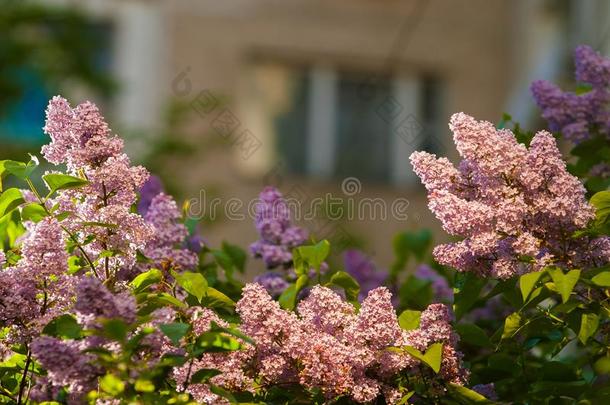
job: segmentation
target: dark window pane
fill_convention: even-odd
[[[387,181],[389,177],[391,164],[389,151],[392,120],[390,116],[384,113],[383,107],[391,98],[391,91],[390,80],[385,77],[369,77],[362,75],[342,74],[338,83],[338,95],[335,174],[340,177],[346,177],[351,176],[374,181]]]
[[[432,153],[439,154],[443,152],[443,143],[446,127],[441,124],[443,122],[442,115],[442,99],[441,84],[439,80],[433,77],[425,77],[422,82],[420,99],[422,104],[421,112],[423,127],[423,143],[417,148]]]
[[[308,108],[309,81],[305,72],[296,72],[290,89],[291,93],[291,105],[286,106],[285,110],[275,117],[274,125],[277,136],[277,147],[289,172],[300,174],[304,174],[306,170],[307,148],[307,130]]]

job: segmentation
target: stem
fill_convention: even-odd
[[[31,352],[28,348],[28,352],[25,364],[24,371],[19,387],[19,391],[17,400],[17,404],[20,405],[23,403],[22,400],[24,390],[26,385],[27,379],[28,370],[31,362]]]

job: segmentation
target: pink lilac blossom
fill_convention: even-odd
[[[154,235],[143,251],[144,255],[153,260],[156,266],[161,267],[163,261],[171,263],[170,266],[183,270],[189,270],[195,268],[198,262],[198,257],[196,253],[182,246],[188,236],[188,231],[185,225],[180,222],[181,214],[174,199],[170,196],[164,193],[158,193],[151,201],[144,218],[154,229]]]
[[[610,260],[607,249],[598,249],[594,255],[589,246],[605,245],[604,239],[585,236],[574,238],[571,234],[585,227],[594,217],[594,208],[585,200],[585,189],[576,177],[569,174],[552,135],[543,131],[536,134],[528,148],[518,142],[509,130],[498,130],[490,123],[476,120],[464,113],[452,115],[450,124],[458,151],[463,159],[456,172],[447,166],[447,162],[425,152],[414,152],[410,159],[416,173],[422,180],[428,191],[430,209],[440,219],[444,229],[452,235],[463,237],[462,241],[437,246],[433,253],[438,262],[461,271],[473,271],[481,275],[505,279],[553,264],[563,267],[602,265]]]
[[[233,391],[246,391],[252,389],[254,381],[246,375],[244,366],[251,357],[251,349],[247,349],[225,353],[204,353],[200,358],[191,360],[181,367],[174,368],[172,375],[177,384],[178,392],[184,391],[192,395],[197,402],[208,404],[229,404],[227,400],[213,393],[208,384],[200,383],[190,384],[190,377],[200,369],[216,369],[222,373],[210,379],[211,384],[218,385]],[[228,327],[229,325],[208,308],[194,307],[189,309],[187,314],[191,322],[195,334],[200,335],[210,330],[213,322],[222,327]]]
[[[449,312],[443,304],[437,304],[429,307],[422,315],[421,327],[415,331],[405,331],[400,328],[391,300],[391,293],[383,287],[372,290],[364,300],[359,312],[335,292],[325,287],[317,286],[313,287],[308,297],[300,302],[295,313],[281,309],[261,285],[248,283],[243,291],[242,299],[237,303],[237,311],[241,319],[241,330],[254,340],[255,346],[247,348],[248,357],[242,366],[250,367],[249,373],[266,384],[299,384],[308,389],[319,389],[328,398],[346,396],[359,403],[371,402],[383,394],[389,403],[396,403],[400,398],[391,382],[398,372],[414,372],[420,365],[419,361],[405,353],[390,352],[387,348],[413,344],[425,351],[430,344],[441,341],[444,345],[444,354],[440,374],[448,381],[463,384],[467,375],[461,365],[461,354],[454,349],[458,338],[451,328]]]
[[[66,243],[64,234],[58,221],[51,217],[47,217],[35,224],[28,224],[28,231],[27,242],[23,243],[22,250],[22,258],[17,265],[39,280],[43,280],[51,276],[58,276],[66,272],[68,268],[68,255],[66,251]]]
[[[532,83],[531,90],[537,104],[542,110],[542,116],[548,121],[550,129],[561,133],[569,140],[575,144],[591,138],[593,133],[597,131],[606,137],[610,136],[610,113],[609,109],[610,97],[610,60],[605,58],[588,46],[577,46],[574,52],[574,56],[576,68],[576,80],[591,86],[590,90],[581,94],[570,92],[565,92],[555,85],[549,82],[541,80]]]
[[[135,263],[137,250],[143,248],[153,235],[151,227],[138,215],[131,212],[131,206],[136,202],[137,192],[148,178],[148,172],[142,166],[132,166],[128,157],[122,152],[123,144],[121,139],[113,135],[96,106],[89,101],[72,108],[65,99],[56,96],[50,102],[46,112],[47,118],[44,130],[51,137],[51,143],[42,147],[42,153],[49,162],[55,164],[66,164],[71,175],[87,178],[88,184],[80,189],[60,190],[53,201],[58,207],[58,213],[69,213],[68,217],[61,222],[63,226],[82,242],[88,235],[94,235],[96,240],[82,247],[99,277],[113,278],[119,269],[132,267]],[[113,252],[113,254],[100,257],[103,252]]]

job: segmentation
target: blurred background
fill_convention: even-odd
[[[329,218],[328,207],[320,206],[313,220],[301,221],[318,239],[327,238],[342,247],[358,246],[385,268],[392,260],[391,236],[401,231],[431,227],[441,239],[445,238],[426,206],[425,196],[407,158],[416,149],[456,158],[447,124],[450,114],[461,111],[497,124],[506,111],[527,130],[544,128],[528,91],[533,79],[550,79],[570,88],[573,68],[570,50],[582,42],[610,54],[610,3],[602,0],[485,0],[454,1],[428,0],[185,0],[159,1],[101,0],[55,1],[2,0],[0,11],[0,159],[26,159],[28,151],[37,153],[47,140],[42,131],[46,104],[51,95],[62,94],[75,105],[87,99],[97,102],[115,132],[124,138],[133,161],[147,166],[180,201],[191,200],[191,212],[201,219],[201,232],[212,245],[226,239],[245,247],[258,238],[250,219],[231,220],[218,210],[211,216],[212,200],[240,199],[245,205],[267,184],[275,185],[286,195],[306,203],[327,193],[345,198],[345,178],[357,179],[348,196],[356,200],[367,198],[391,204],[397,198],[408,199],[407,217],[367,215],[363,219]]]

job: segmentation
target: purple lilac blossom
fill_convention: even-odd
[[[449,303],[453,302],[453,289],[450,287],[446,278],[442,276],[430,266],[426,264],[421,264],[416,268],[415,276],[420,279],[430,281],[434,296],[434,300],[437,302],[445,302]]]
[[[140,215],[145,216],[151,203],[153,198],[164,191],[163,185],[161,179],[157,176],[151,174],[148,179],[142,186],[140,190],[140,198],[137,206],[137,210]]]
[[[285,279],[283,275],[270,271],[260,275],[259,275],[254,278],[254,282],[259,284],[263,286],[272,297],[277,297],[290,285]]]
[[[576,80],[591,86],[590,90],[581,94],[564,91],[554,84],[543,80],[534,81],[531,86],[531,91],[536,102],[542,110],[542,116],[548,123],[551,131],[560,132],[570,141],[577,144],[591,138],[591,134],[596,131],[606,136],[610,136],[610,112],[609,108],[610,98],[610,59],[605,58],[588,46],[578,46],[574,52],[574,56],[576,68]]]
[[[263,189],[259,196],[259,201],[256,206],[255,225],[261,239],[251,244],[250,249],[254,256],[262,258],[268,268],[272,268],[291,265],[292,257],[291,249],[303,244],[307,238],[307,233],[304,229],[291,225],[290,212],[289,207],[279,191],[275,188],[270,186]]]
[[[479,384],[472,387],[472,390],[482,395],[486,398],[493,401],[497,401],[498,397],[495,390],[495,386],[493,382],[488,384]]]
[[[429,207],[441,222],[444,230],[452,235],[463,237],[462,241],[436,246],[433,253],[437,262],[461,271],[473,271],[481,275],[503,279],[541,269],[551,264],[566,268],[587,267],[598,267],[610,261],[610,238],[587,236],[573,238],[565,237],[585,228],[594,217],[594,209],[585,199],[585,189],[578,179],[568,172],[554,138],[549,132],[541,131],[535,135],[529,147],[518,143],[511,131],[506,129],[498,130],[490,122],[478,121],[463,113],[452,115],[450,124],[458,151],[463,159],[457,169],[447,160],[425,152],[415,152],[410,157],[412,165],[428,191]]]
[[[188,235],[188,231],[185,225],[180,222],[181,218],[181,214],[174,199],[165,193],[161,193],[152,198],[151,202],[144,218],[148,224],[150,224],[154,230],[154,236],[149,242],[143,250],[144,255],[153,261],[156,266],[161,266],[163,262],[171,262],[171,265],[181,270],[187,270],[195,268],[198,262],[198,257],[196,253],[184,247],[183,246]]]
[[[344,261],[345,271],[351,275],[360,285],[360,289],[359,300],[362,301],[370,291],[383,285],[388,276],[388,272],[377,268],[371,259],[362,252],[354,249],[344,251]]]

